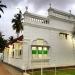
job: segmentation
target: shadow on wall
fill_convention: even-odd
[[[0,53],[0,61],[3,61],[3,53]]]

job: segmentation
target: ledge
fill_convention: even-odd
[[[56,19],[61,21],[70,23],[75,24],[75,21],[70,19],[67,19],[60,17],[52,15],[49,15],[50,18]]]
[[[60,69],[71,69],[69,68],[73,69],[74,68],[75,70],[75,65],[70,65],[66,66],[59,66],[55,68]],[[11,67],[12,67],[17,70],[23,73],[24,72],[26,71],[24,70],[23,70],[17,67],[12,65],[5,62],[2,62],[5,64]],[[44,70],[54,70],[55,67],[46,67],[44,68],[42,69]],[[33,70],[34,71],[40,71],[40,68],[35,68],[37,69],[28,69],[27,72],[29,72]]]
[[[48,58],[46,59],[33,59],[30,61],[35,62],[47,62],[51,59]]]

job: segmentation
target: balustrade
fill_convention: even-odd
[[[45,24],[49,24],[49,20],[45,18],[43,18],[37,17],[39,18],[32,16],[34,17],[30,16],[26,16],[25,19],[26,22],[35,23]]]

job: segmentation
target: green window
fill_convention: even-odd
[[[38,54],[42,54],[43,50],[42,52],[42,47],[38,47]]]
[[[37,47],[32,47],[32,54],[37,54]]]
[[[48,56],[48,50],[49,50],[48,46],[45,46],[41,45],[43,46],[39,45],[41,46],[35,45],[37,46],[32,46],[32,56],[34,59],[38,59],[47,58]]]
[[[46,41],[43,39],[39,39],[41,38],[34,40],[33,41],[31,46],[32,54],[32,58],[35,59],[39,59],[42,58],[40,59],[48,58],[48,53],[49,47],[47,41]]]
[[[48,54],[48,51],[43,51],[43,54]]]
[[[43,54],[48,54],[48,48],[47,47],[43,47]]]
[[[37,54],[37,50],[32,50],[32,54]]]
[[[48,49],[45,47],[32,47],[32,54],[48,54]]]

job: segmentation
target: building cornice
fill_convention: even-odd
[[[70,19],[61,18],[56,16],[50,15],[47,17],[55,19],[65,22],[67,22],[73,24],[75,24],[75,21],[73,21]]]
[[[62,20],[63,21],[73,23],[71,22],[75,23],[75,15],[74,15],[70,13],[69,13],[59,10],[51,8],[49,8],[48,11],[48,16],[51,17],[49,16],[57,18],[58,20],[58,18]]]
[[[60,11],[54,9],[50,9],[48,10],[49,14],[47,17],[43,16],[42,16],[35,14],[27,12],[26,12],[22,15],[24,15],[24,17],[28,17],[32,19],[33,18],[34,19],[46,21],[47,20],[48,22],[50,18],[52,18],[66,22],[70,23],[75,24],[75,16],[71,14],[71,15],[68,13]],[[53,12],[52,13],[52,11],[53,11]],[[26,19],[27,19],[28,18],[26,18]]]
[[[44,25],[45,26],[41,25],[35,24],[37,25],[30,23],[24,22],[23,25],[25,26],[29,26],[39,28],[50,30],[63,32],[69,32],[67,33],[71,32],[70,33],[73,31],[69,31],[64,29],[55,28]]]
[[[58,14],[69,17],[70,16],[74,18],[75,18],[75,15],[72,14],[64,11],[53,8],[49,8],[48,11],[48,12],[52,11],[57,14]]]

